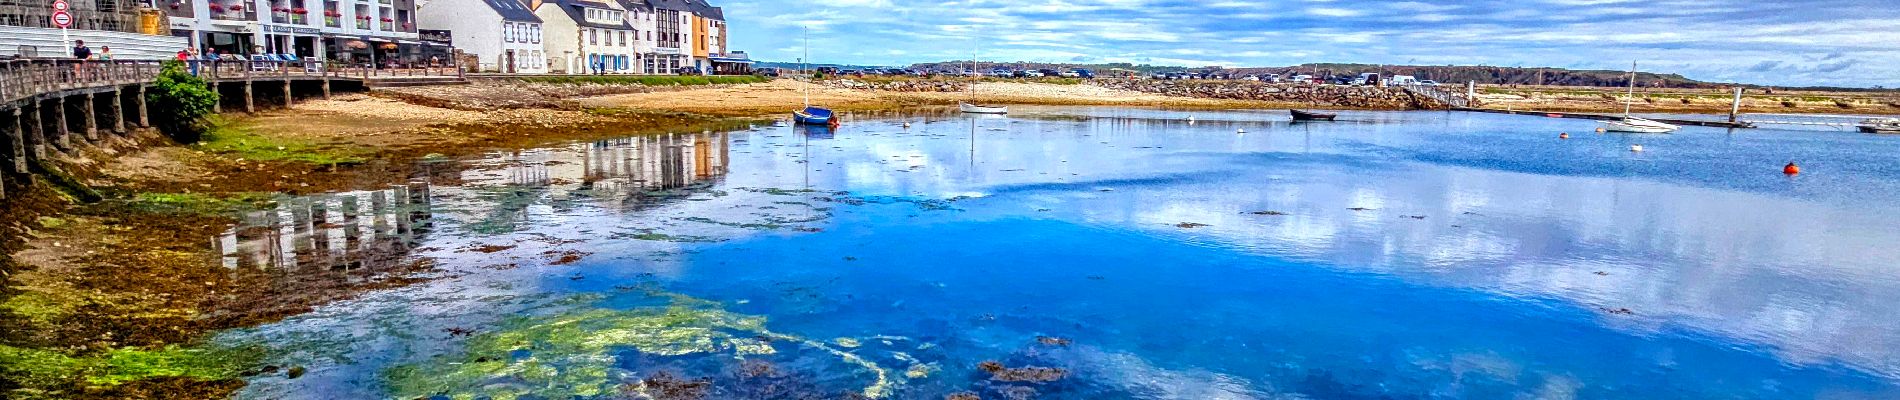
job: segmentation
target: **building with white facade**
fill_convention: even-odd
[[[425,53],[424,44],[419,41],[415,17],[415,0],[159,0],[159,8],[166,12],[172,35],[186,38],[201,51],[228,54],[247,54],[259,52],[321,58],[355,64],[385,66],[420,63]]]
[[[668,74],[675,73],[680,67],[693,67],[691,48],[692,30],[692,6],[684,0],[646,0],[653,11],[650,15],[654,37],[652,52],[645,55],[647,73]]]
[[[547,73],[549,60],[545,52],[543,37],[543,22],[529,6],[517,0],[432,0],[418,8],[419,22],[428,29],[448,31],[452,35],[454,47],[462,51],[464,59],[474,59],[476,71],[510,73]]]
[[[626,20],[626,11],[616,1],[612,3],[587,0],[563,0],[537,1],[529,5],[543,22],[543,44],[551,72],[577,74],[637,74],[632,40],[633,28]]]

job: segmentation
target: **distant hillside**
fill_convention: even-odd
[[[1274,73],[1283,75],[1301,73],[1322,76],[1351,76],[1367,72],[1380,72],[1387,75],[1410,75],[1422,80],[1433,80],[1445,84],[1459,84],[1469,81],[1485,84],[1615,87],[1628,85],[1628,71],[1604,70],[1572,70],[1560,68],[1542,68],[1479,66],[1418,66],[1324,63],[1277,67],[1246,67],[1234,68],[1165,66],[1123,63],[1090,64],[1027,62],[980,62],[978,68],[1045,69],[1089,68],[1099,75],[1118,70],[1142,74],[1183,71],[1212,72],[1235,76],[1256,75]],[[1693,88],[1712,88],[1731,87],[1737,84],[1698,81],[1681,75],[1638,71],[1638,85],[1648,87]],[[957,71],[969,68],[969,60],[911,64],[907,68],[931,71]],[[1895,89],[1868,88],[1799,87],[1775,87],[1779,88],[1867,92],[1889,92]],[[761,62],[757,66],[797,68],[799,64]],[[870,67],[902,67],[898,66],[845,66],[825,64],[846,69]],[[1745,87],[1758,88],[1764,85],[1740,84]]]

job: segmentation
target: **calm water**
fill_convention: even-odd
[[[399,188],[299,199],[217,240],[230,267],[285,270],[384,268],[407,251],[442,270],[435,281],[366,295],[272,325],[221,335],[220,343],[269,342],[275,362],[309,367],[305,376],[255,378],[245,398],[583,398],[694,393],[720,398],[844,397],[935,398],[967,390],[984,398],[1588,398],[1889,399],[1900,395],[1900,138],[1843,133],[1687,128],[1675,135],[1597,135],[1593,121],[1460,113],[1346,113],[1338,123],[1291,124],[1280,111],[1191,113],[1135,109],[1016,107],[1009,118],[974,118],[938,112],[855,116],[835,133],[776,125],[737,132],[681,133],[495,154]],[[1778,173],[1790,159],[1804,166],[1797,178]],[[986,360],[1013,370],[995,374],[978,366]]]

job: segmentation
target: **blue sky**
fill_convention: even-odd
[[[745,50],[760,60],[793,61],[802,55],[801,32],[809,26],[813,43],[812,56],[818,62],[892,65],[969,58],[973,43],[981,42],[983,59],[995,61],[1126,62],[1171,65],[1279,66],[1310,62],[1488,65],[1621,70],[1637,59],[1645,71],[1674,72],[1698,79],[1780,85],[1900,86],[1900,0],[1812,1],[1652,0],[1486,0],[1458,2],[1343,0],[970,0],[948,1],[866,0],[712,0],[726,9],[732,50]]]

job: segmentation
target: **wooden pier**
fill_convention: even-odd
[[[1538,116],[1554,118],[1570,118],[1600,120],[1619,120],[1624,117],[1617,115],[1582,113],[1572,113],[1541,111],[1509,110],[1482,108],[1459,107],[1452,110],[1461,111],[1493,113]],[[1755,126],[1745,121],[1732,122],[1724,121],[1696,120],[1643,117],[1645,119],[1677,125],[1714,127],[1721,128],[1755,128]]]
[[[48,157],[79,154],[81,145],[101,145],[114,141],[130,143],[131,129],[150,126],[149,112],[146,103],[146,92],[160,73],[162,60],[12,59],[0,61],[0,199],[6,199],[8,186],[19,189],[32,184],[34,175],[53,165]],[[261,105],[290,107],[298,97],[329,97],[334,89],[365,90],[376,87],[467,83],[459,67],[449,65],[403,68],[377,68],[312,61],[225,61],[193,60],[189,68],[222,95],[215,111],[235,109],[254,113]]]

